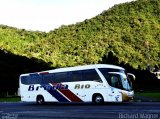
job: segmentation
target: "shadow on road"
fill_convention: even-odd
[[[49,103],[49,102],[42,105],[39,105],[35,103],[24,103],[25,106],[40,106],[38,107],[43,106],[48,106],[46,107],[51,106],[62,106],[62,107],[64,106],[108,106],[106,105],[111,106],[118,106],[131,105],[134,103],[130,102],[108,102],[103,104],[99,104],[99,105],[98,104],[90,103],[55,103],[51,102]]]

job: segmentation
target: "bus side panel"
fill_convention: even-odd
[[[110,90],[106,85],[100,82],[90,81],[78,81],[80,82],[75,82],[65,83],[63,84],[68,84],[69,88],[70,92],[71,91],[77,96],[84,102],[92,102],[92,98],[94,94],[101,94],[103,96],[104,100],[104,101],[108,102],[112,101],[112,99],[109,94],[110,94],[111,91]]]
[[[114,88],[114,89],[111,87],[105,84],[106,83],[91,81],[82,81],[80,82],[68,83],[69,87],[69,89],[81,99],[85,102],[92,102],[93,95],[96,94],[96,95],[99,94],[103,96],[104,102],[122,102],[122,97],[121,90]]]
[[[37,88],[41,86],[39,85],[25,85],[21,84],[20,89],[21,93],[20,91],[21,97],[21,101],[28,102],[36,102],[37,97],[38,95],[42,95],[43,96],[45,101],[48,102],[57,102],[57,100],[49,93],[45,90],[43,89],[45,88]]]

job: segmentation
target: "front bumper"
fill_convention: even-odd
[[[134,96],[134,92],[132,91],[130,92],[122,92],[122,101],[125,102],[132,101]]]

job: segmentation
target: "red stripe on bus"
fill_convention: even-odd
[[[68,90],[60,89],[58,90],[63,94],[69,99],[73,102],[83,102],[79,97],[74,94],[74,93],[67,89]]]

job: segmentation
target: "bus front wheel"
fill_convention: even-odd
[[[98,94],[94,94],[96,95],[93,95],[93,103],[98,104],[103,104],[104,103],[104,99],[103,99],[102,95]]]
[[[37,98],[36,103],[40,105],[44,104],[45,103],[44,99],[42,95],[38,95]]]

